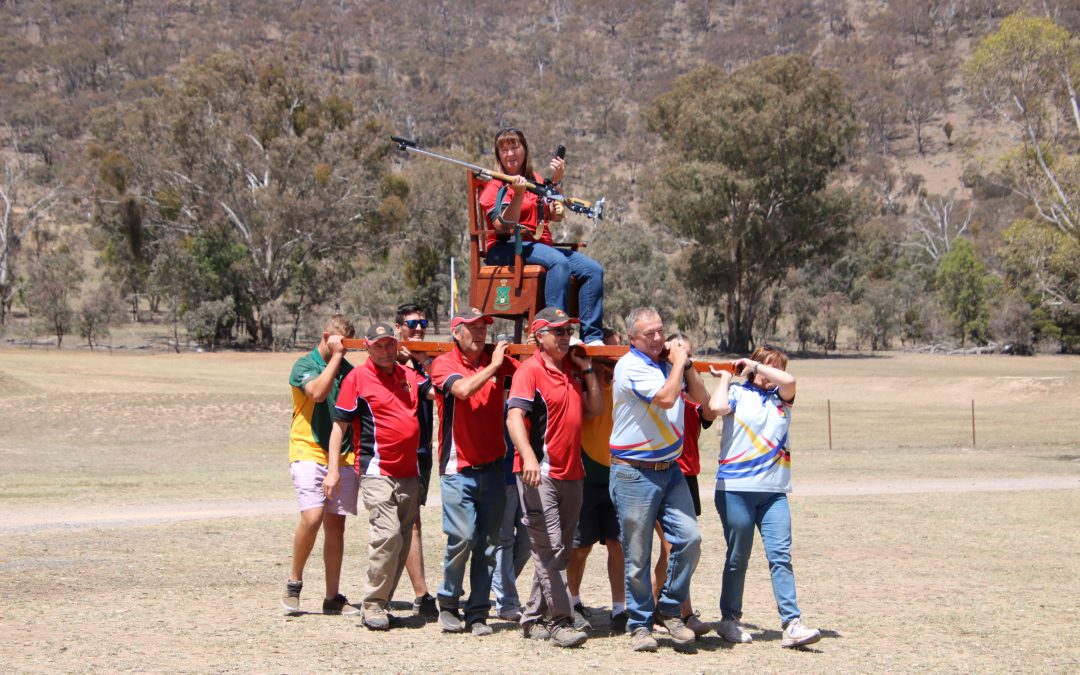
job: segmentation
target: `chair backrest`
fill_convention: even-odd
[[[487,253],[487,242],[490,225],[486,217],[481,211],[479,200],[480,194],[485,187],[486,183],[475,176],[472,171],[467,171],[468,181],[469,222],[470,254],[470,278],[475,279]]]

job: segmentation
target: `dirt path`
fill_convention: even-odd
[[[271,517],[295,514],[295,500],[289,500],[181,502],[54,509],[6,510],[0,514],[0,534],[36,533],[50,531],[103,528],[122,528],[150,526],[179,521],[250,517]],[[943,492],[990,492],[1071,489],[1080,489],[1080,477],[1056,476],[1032,476],[1017,478],[988,478],[834,481],[796,482],[794,495],[807,497],[830,496],[867,496]],[[428,507],[440,505],[438,494],[429,495]],[[703,491],[712,487],[707,483],[702,486]]]

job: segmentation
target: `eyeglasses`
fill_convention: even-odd
[[[537,332],[547,332],[559,337],[572,336],[573,332],[573,329],[568,327],[560,327],[556,328],[550,328],[542,329]]]
[[[418,327],[424,329],[426,329],[428,325],[428,321],[425,317],[425,319],[408,319],[403,321],[404,325],[411,329],[415,329]]]

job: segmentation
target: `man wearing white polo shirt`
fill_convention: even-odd
[[[613,427],[610,442],[611,453],[610,492],[618,514],[625,560],[628,624],[634,651],[656,651],[657,644],[651,633],[654,617],[663,624],[676,644],[693,642],[697,636],[682,622],[680,606],[688,597],[690,580],[699,560],[701,538],[689,489],[676,461],[681,453],[684,428],[683,389],[694,402],[706,404],[710,396],[681,342],[666,343],[663,322],[656,308],[642,307],[632,310],[625,321],[631,349],[615,366],[613,392]],[[650,564],[653,526],[658,520],[671,549],[669,574],[656,604],[653,599]]]

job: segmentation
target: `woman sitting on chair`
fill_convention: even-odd
[[[561,221],[565,212],[561,202],[546,203],[538,196],[527,191],[527,179],[539,184],[544,181],[532,168],[527,141],[521,131],[510,128],[498,132],[495,138],[495,152],[502,172],[516,178],[508,184],[498,180],[489,181],[480,196],[480,206],[493,226],[493,233],[488,242],[487,264],[511,265],[515,254],[514,229],[516,224],[521,225],[523,261],[528,264],[541,265],[547,270],[545,284],[545,306],[567,310],[566,298],[572,276],[579,281],[578,305],[581,323],[581,340],[587,344],[602,344],[603,292],[603,268],[590,257],[571,249],[554,247],[549,223]],[[551,160],[552,182],[559,185],[565,172],[565,160],[556,156]]]

